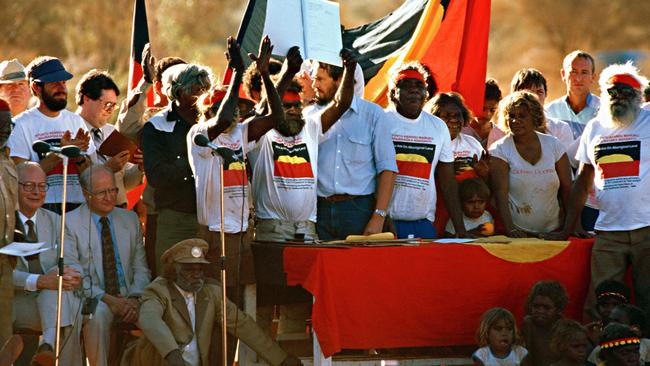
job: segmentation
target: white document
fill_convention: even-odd
[[[476,239],[471,239],[451,238],[446,238],[444,239],[439,239],[434,241],[434,243],[440,243],[444,244],[451,243],[468,243],[476,241],[474,240]]]
[[[44,242],[34,243],[18,242],[14,242],[0,249],[0,254],[3,254],[11,256],[23,257],[33,255],[51,249],[47,247],[43,247],[47,244]]]
[[[339,55],[342,45],[339,4],[328,0],[268,0],[263,34],[269,36],[274,47],[274,55],[285,56],[290,48],[294,46],[300,47],[301,53],[305,59],[311,59],[335,65],[342,66],[342,62]]]

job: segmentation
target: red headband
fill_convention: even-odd
[[[399,72],[397,76],[395,77],[395,81],[396,83],[400,81],[401,80],[409,78],[412,79],[416,79],[426,84],[425,80],[423,76],[419,71],[412,69],[407,69]]]
[[[611,77],[607,80],[607,84],[612,85],[616,83],[620,83],[625,84],[639,90],[641,89],[641,85],[639,81],[634,77],[628,74],[616,74]]]
[[[285,102],[301,102],[301,100],[302,100],[298,92],[293,91],[286,91],[283,96],[282,101]]]
[[[613,348],[615,347],[624,346],[632,344],[640,344],[640,339],[637,337],[632,337],[628,338],[624,338],[611,340],[606,342],[602,342],[600,345],[602,350],[603,349]]]
[[[620,299],[626,303],[628,302],[628,300],[626,296],[621,293],[615,292],[604,292],[597,295],[597,297],[598,300],[608,297],[615,297]]]
[[[201,102],[202,105],[210,107],[217,103],[222,101],[226,95],[226,91],[218,90],[213,90],[210,94],[206,94],[203,98]]]

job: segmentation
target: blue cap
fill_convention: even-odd
[[[65,68],[59,59],[54,58],[32,68],[31,73],[31,80],[37,82],[46,83],[70,80],[73,76],[72,74],[65,70]]]

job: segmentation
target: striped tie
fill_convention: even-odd
[[[115,296],[119,295],[119,285],[115,255],[109,221],[107,217],[103,217],[99,220],[102,226],[101,230],[103,266],[105,284],[104,289],[107,294]]]

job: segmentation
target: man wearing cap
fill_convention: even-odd
[[[135,323],[138,319],[138,298],[144,289],[150,282],[150,273],[146,263],[142,235],[138,218],[134,212],[115,207],[117,190],[113,171],[102,165],[93,165],[81,173],[80,180],[87,203],[69,213],[66,223],[65,250],[65,263],[78,270],[83,276],[83,294],[86,307],[93,316],[84,320],[83,333],[86,354],[91,366],[103,366],[108,364],[108,350],[111,326],[115,319],[125,323]],[[71,338],[71,342],[78,341],[78,338]]]
[[[219,360],[210,359],[210,344],[214,342],[212,337],[220,337],[220,322],[221,318],[222,290],[218,283],[204,276],[206,265],[210,264],[205,257],[208,250],[208,243],[200,239],[187,239],[176,244],[163,253],[162,261],[165,266],[163,275],[158,277],[145,289],[141,301],[139,324],[144,334],[133,348],[127,350],[122,361],[123,366],[155,365],[186,366],[205,366],[217,364]],[[227,300],[227,327],[229,332],[242,340],[271,365],[302,365],[299,359],[286,353],[263,332],[250,317],[239,309],[231,301]]]
[[[568,208],[562,237],[566,237],[574,231],[577,219],[593,182],[600,207],[600,214],[595,224],[596,240],[592,250],[591,269],[591,281],[594,289],[602,281],[610,279],[623,281],[627,266],[632,266],[634,290],[638,305],[646,312],[650,309],[650,234],[650,202],[646,202],[650,196],[650,112],[640,108],[643,87],[648,82],[631,63],[612,65],[602,71],[599,82],[603,104],[597,117],[588,123],[581,138],[576,157],[580,165],[572,192],[573,197]],[[586,305],[595,305],[593,301]]]
[[[83,75],[76,88],[76,102],[79,107],[77,113],[83,118],[98,151],[115,129],[114,125],[108,124],[108,120],[117,107],[117,98],[119,94],[119,89],[111,77],[107,72],[94,69]],[[93,163],[103,164],[115,172],[115,176],[118,189],[117,205],[123,208],[127,207],[127,192],[142,183],[143,174],[137,163],[142,163],[142,153],[135,153],[133,158],[127,149],[111,157],[103,155],[97,151],[90,157]]]
[[[65,109],[67,102],[67,92],[66,81],[73,77],[64,67],[59,59],[47,56],[42,56],[33,60],[27,67],[31,91],[38,99],[37,106],[21,114],[15,121],[16,126],[10,137],[8,145],[11,151],[10,155],[17,164],[26,161],[35,161],[39,163],[48,176],[49,189],[47,193],[44,207],[60,214],[63,195],[62,159],[54,153],[38,154],[32,150],[32,144],[37,140],[41,140],[55,146],[75,145],[88,154],[92,154],[96,148],[81,117]],[[77,207],[84,201],[78,177],[80,171],[83,167],[84,158],[70,158],[68,169],[67,204],[67,211]]]
[[[421,64],[416,62],[410,62],[399,66],[395,71],[389,83],[388,97],[390,104],[386,111],[391,126],[392,142],[396,151],[399,170],[395,183],[395,187],[388,213],[393,220],[398,238],[406,238],[410,235],[422,238],[435,238],[437,233],[433,225],[436,206],[436,179],[441,188],[446,208],[453,223],[455,232],[461,235],[465,233],[454,170],[454,158],[451,146],[451,140],[447,126],[441,119],[422,110],[427,96],[427,79],[429,74]],[[418,161],[417,168],[413,169],[413,161]]]
[[[0,99],[0,212],[2,216],[0,218],[0,247],[4,247],[13,241],[15,222],[15,215],[14,213],[18,206],[17,202],[18,192],[18,176],[13,162],[8,155],[7,141],[12,131],[12,121],[8,103]],[[14,293],[12,278],[15,261],[8,256],[0,254],[0,310],[0,344],[4,344],[11,336],[13,332],[12,321],[12,316]]]
[[[0,98],[8,102],[11,110],[11,113],[14,117],[23,112],[27,109],[30,99],[30,91],[24,66],[16,59],[2,61],[0,64]]]

